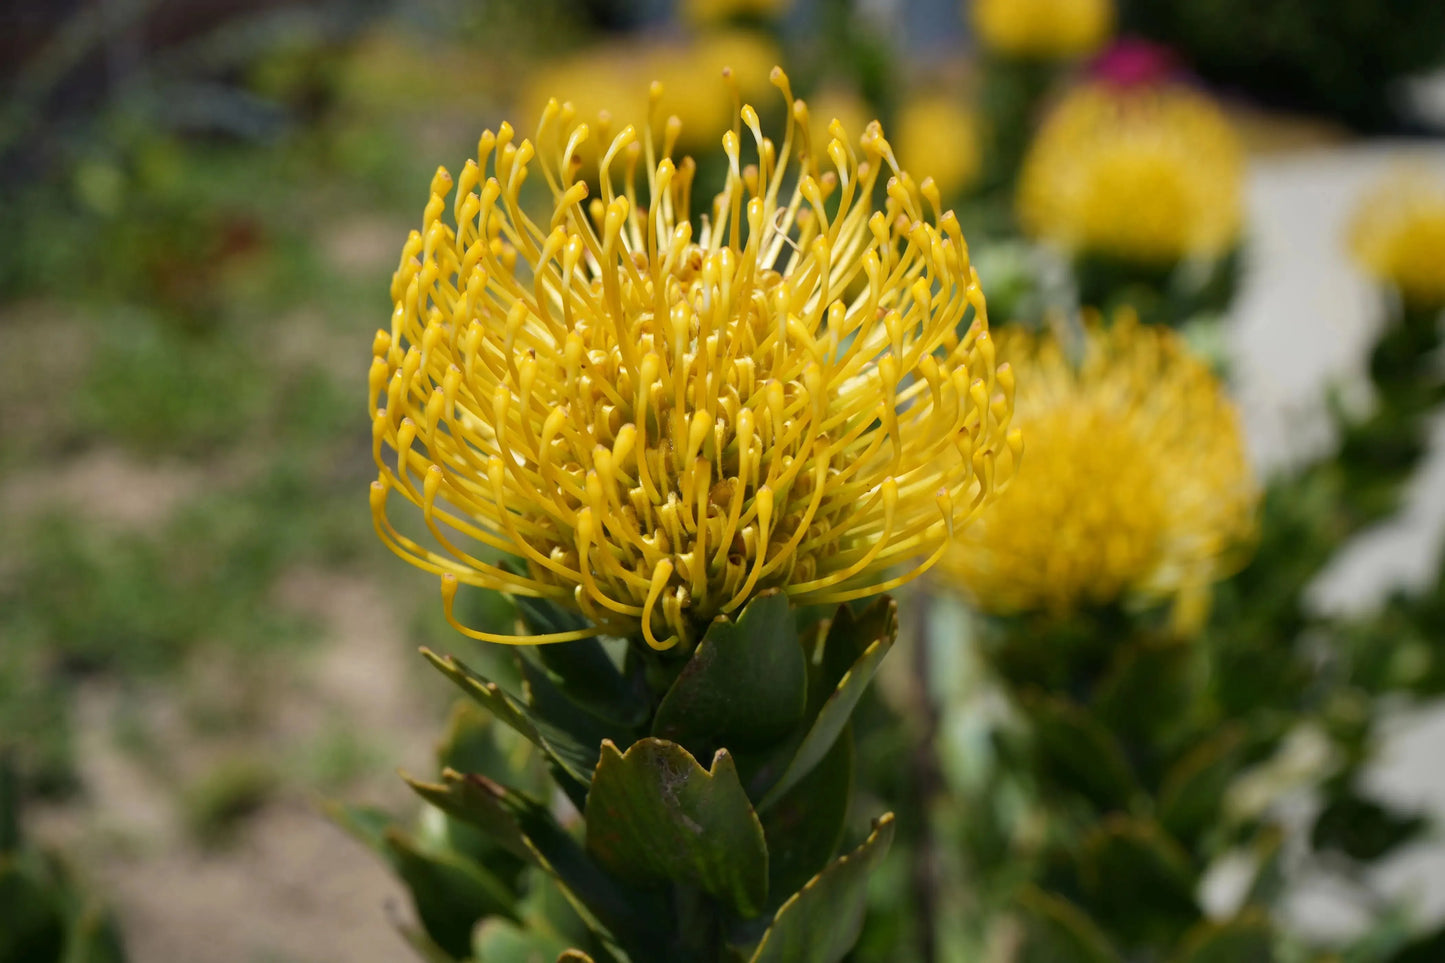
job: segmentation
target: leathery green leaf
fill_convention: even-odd
[[[852,949],[861,931],[866,905],[867,878],[886,853],[894,835],[894,821],[891,812],[875,821],[871,834],[858,848],[832,862],[780,907],[751,958],[751,963],[837,963]]]
[[[494,683],[472,671],[467,665],[451,656],[442,656],[423,648],[421,653],[438,669],[475,701],[491,712],[496,718],[516,731],[544,752],[557,770],[573,783],[569,788],[569,795],[579,795],[590,779],[596,756],[596,748],[590,748],[563,729],[538,716],[531,708],[506,692]]]
[[[440,783],[423,783],[408,779],[413,788],[432,804],[482,830],[502,846],[515,853],[519,848],[526,859],[553,879],[588,929],[597,934],[608,933],[631,946],[648,945],[658,937],[656,927],[659,909],[649,894],[637,891],[604,873],[571,835],[558,824],[545,805],[478,774],[465,775],[446,770]],[[378,830],[361,823],[360,828],[375,834]]]
[[[781,767],[782,773],[768,788],[759,805],[759,810],[765,810],[783,797],[827,755],[849,721],[853,711],[896,638],[896,603],[884,599],[886,617],[869,623],[856,622],[852,625],[873,625],[880,634],[864,647],[862,653],[842,674],[822,704],[796,749]],[[830,629],[825,646],[825,667],[827,647],[833,643],[834,632]],[[769,774],[766,769],[755,778],[766,779]]]
[[[800,888],[835,856],[843,836],[852,790],[854,767],[854,749],[851,731],[846,728],[827,755],[811,772],[761,815],[768,848],[771,904],[776,905]]]
[[[1116,738],[1086,711],[1059,697],[1035,695],[1024,700],[1023,708],[1033,723],[1041,775],[1051,783],[1061,787],[1075,787],[1103,810],[1126,808],[1138,786],[1132,769]]]
[[[741,785],[731,756],[723,749],[714,756],[711,770],[706,770],[679,744],[645,737],[622,754],[613,743],[605,741],[586,805],[587,851],[602,866],[621,879],[643,884],[667,881],[695,886],[747,918],[763,911],[767,900],[768,860],[762,827]]]
[[[1121,958],[1100,929],[1086,914],[1071,902],[1031,887],[1020,894],[1018,902],[1026,924],[1026,942],[1020,960],[1024,963],[1120,963]]]
[[[1172,958],[1172,963],[1270,963],[1274,959],[1272,930],[1266,915],[1260,911],[1249,911],[1231,920],[1219,923],[1209,922],[1202,923],[1186,934],[1180,949]]]
[[[651,729],[654,736],[680,743],[701,758],[721,747],[743,748],[765,744],[786,735],[803,717],[807,692],[807,671],[794,616],[785,595],[775,590],[749,601],[735,622],[724,617],[713,621],[690,659],[663,698]]]

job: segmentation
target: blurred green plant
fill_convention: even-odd
[[[264,806],[276,793],[280,783],[280,774],[272,763],[264,759],[241,755],[221,760],[186,787],[182,794],[181,809],[188,829],[203,846],[220,846],[230,841],[241,822]]]
[[[118,927],[106,909],[82,884],[60,856],[26,841],[21,824],[21,791],[13,759],[0,748],[0,963],[122,963],[126,958]]]
[[[1440,29],[1438,5],[1429,0],[1402,0],[1384,5],[1365,0],[1188,0],[1173,3],[1127,0],[1122,3],[1124,27],[1180,49],[1192,66],[1214,83],[1245,91],[1267,103],[1313,111],[1336,118],[1368,132],[1399,129],[1398,92],[1395,81],[1445,63],[1445,38]]]

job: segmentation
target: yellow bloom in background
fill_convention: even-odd
[[[631,124],[638,132],[645,129],[650,108],[648,91],[653,80],[662,84],[664,98],[658,108],[663,116],[675,115],[682,121],[679,146],[685,150],[715,145],[715,133],[730,125],[737,106],[729,86],[715,81],[725,67],[730,68],[744,100],[770,95],[767,74],[779,56],[774,44],[759,33],[741,30],[708,33],[693,41],[656,37],[597,45],[540,67],[528,80],[519,102],[525,116],[539,116],[550,99],[572,104],[579,119],[591,125],[594,135],[581,149],[578,157],[595,167],[599,147],[604,150],[614,134]],[[598,117],[607,116],[607,130],[599,129]]]
[[[683,0],[682,11],[686,20],[695,24],[708,24],[722,22],[732,19],[748,19],[771,20],[779,18],[789,12],[793,5],[793,0]]]
[[[667,648],[766,588],[781,587],[798,604],[835,603],[888,590],[930,567],[1011,472],[1022,442],[1010,428],[1014,377],[996,363],[983,297],[956,217],[902,170],[876,121],[854,142],[838,124],[827,147],[814,151],[782,70],[771,75],[791,110],[781,146],[764,136],[750,105],[722,138],[729,173],[706,218],[688,221],[695,164],[671,159],[680,125],[657,114],[668,95],[654,85],[652,118],[643,129],[621,128],[602,153],[593,189],[581,179],[576,150],[592,134],[568,106],[549,101],[532,140],[520,139],[509,125],[482,134],[478,155],[457,176],[438,171],[420,228],[407,239],[393,284],[393,325],[377,334],[370,383],[378,476],[371,504],[379,536],[400,557],[441,577],[447,616],[459,630],[482,640],[541,642],[607,631]],[[460,583],[555,600],[583,612],[595,629],[524,639],[465,628],[454,620],[451,601]],[[393,494],[418,507],[429,537],[416,540],[395,528],[387,506]],[[524,213],[517,194],[528,176],[546,182],[554,204],[539,220]]]
[[[999,356],[1013,365],[1020,383],[1015,420],[1029,438],[1030,457],[1008,488],[965,531],[943,568],[983,610],[997,614],[1040,610],[1063,614],[1082,605],[1107,603],[1122,598],[1174,598],[1197,612],[1207,587],[1224,572],[1227,558],[1252,535],[1256,492],[1237,415],[1216,377],[1171,331],[1123,318],[1107,329],[1092,324],[1086,329],[1077,363],[1055,337],[1009,329],[997,334]]]
[[[1040,59],[1069,59],[1089,54],[1100,48],[1112,34],[1114,22],[1114,6],[1112,0],[971,0],[971,22],[982,45],[991,51],[1017,57]]]
[[[847,87],[835,85],[825,85],[813,93],[806,103],[811,144],[823,149],[832,139],[828,129],[835,120],[847,131],[863,131],[876,116],[869,104],[855,91]]]
[[[1102,82],[1082,86],[1069,93],[1049,115],[1024,160],[1018,191],[1018,213],[1025,231],[1071,248],[1148,264],[1168,264],[1186,257],[1218,257],[1237,242],[1241,232],[1244,155],[1237,135],[1219,107],[1207,97],[1185,87],[1122,87]]]
[[[933,177],[944,197],[951,197],[970,186],[979,174],[982,162],[976,118],[959,99],[942,93],[911,98],[904,104],[898,120],[898,132],[895,138],[900,155],[906,157],[919,175]]]
[[[1361,201],[1351,227],[1351,246],[1356,257],[1369,273],[1379,280],[1397,288],[1406,302],[1429,307],[1445,306],[1445,182],[1426,173],[1412,170],[1399,173],[1379,185]]]

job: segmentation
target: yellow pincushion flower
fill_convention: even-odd
[[[1079,57],[1095,51],[1107,41],[1113,30],[1114,10],[1112,0],[972,0],[972,23],[982,45],[995,52],[1017,57],[1052,60]]]
[[[1109,328],[1088,327],[1077,364],[1055,337],[1011,330],[998,334],[998,355],[1013,364],[1018,376],[1017,423],[1029,436],[1030,457],[1008,489],[965,530],[944,568],[986,612],[1045,611],[1057,613],[1118,599],[1176,597],[1190,604],[1220,575],[1231,550],[1246,541],[1252,531],[1256,493],[1236,413],[1215,376],[1167,329],[1141,325],[1126,316]]]
[[[1376,278],[1397,288],[1406,302],[1427,307],[1445,306],[1445,184],[1424,173],[1412,171],[1398,175],[1383,183],[1366,196],[1356,212],[1351,231],[1351,244],[1356,258]]]
[[[896,138],[899,153],[910,161],[919,174],[932,177],[943,196],[950,197],[969,186],[978,175],[981,167],[981,157],[976,120],[957,98],[944,94],[927,94],[908,99],[901,110]]]
[[[602,153],[593,187],[579,178],[576,149],[591,134],[567,106],[548,102],[533,140],[518,140],[510,125],[482,134],[478,155],[456,178],[438,171],[420,230],[409,236],[393,284],[393,326],[377,335],[369,388],[375,400],[373,514],[381,539],[407,561],[441,577],[448,618],[469,636],[492,641],[557,641],[599,632],[636,636],[659,648],[685,639],[767,587],[781,587],[798,604],[839,602],[887,590],[929,568],[1011,471],[1022,444],[1010,427],[1014,378],[1006,365],[995,365],[984,300],[956,217],[902,170],[876,121],[854,145],[839,124],[825,150],[808,144],[807,110],[776,67],[772,79],[792,107],[781,147],[764,137],[750,105],[722,138],[729,173],[706,218],[688,220],[694,163],[671,158],[679,122],[667,119],[659,152],[648,127],[622,129]],[[594,623],[590,630],[520,638],[464,628],[452,616],[451,599],[461,583],[570,604]],[[430,539],[426,545],[397,530],[387,508],[392,493],[420,508]],[[521,183],[536,173],[551,191],[552,209],[535,221],[521,208]],[[742,160],[744,124],[758,163]]]
[[[1098,81],[1070,92],[1048,117],[1026,157],[1020,176],[1017,210],[1025,231],[1069,248],[1142,263],[1166,265],[1187,257],[1217,257],[1238,241],[1242,220],[1243,149],[1227,118],[1209,98],[1183,87],[1124,87]]]

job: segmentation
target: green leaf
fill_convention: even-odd
[[[28,871],[23,852],[0,856],[0,963],[27,963],[34,960],[60,960],[65,942],[65,930],[58,895],[39,883],[44,877]]]
[[[603,866],[619,878],[645,884],[666,881],[698,887],[746,918],[762,913],[767,901],[768,856],[762,827],[742,787],[730,754],[719,749],[708,772],[681,745],[654,738],[643,738],[621,753],[611,741],[605,743],[586,803],[587,851]]]
[[[1283,892],[1287,881],[1284,867],[1285,833],[1282,827],[1270,824],[1261,830],[1253,845],[1257,865],[1252,882],[1245,896],[1244,905],[1274,906]]]
[[[594,933],[610,933],[625,944],[648,946],[660,940],[661,907],[650,894],[632,889],[604,873],[583,850],[578,841],[560,827],[545,805],[479,775],[467,775],[444,771],[440,785],[408,781],[429,802],[488,833],[499,844],[514,851],[519,846],[531,863],[553,878],[585,925]]]
[[[799,889],[834,857],[843,838],[853,785],[854,748],[851,730],[847,729],[816,767],[760,816],[767,843],[770,903],[775,906]]]
[[[566,948],[586,951],[599,963],[618,963],[615,957],[608,951],[598,930],[590,926],[577,911],[572,897],[552,878],[540,870],[530,870],[521,881],[527,893],[519,905],[522,925],[526,929],[544,934]]]
[[[0,753],[0,857],[6,857],[17,851],[21,844],[20,815],[20,784],[16,764],[9,751]]]
[[[701,758],[721,747],[736,749],[768,744],[787,734],[802,719],[807,697],[807,671],[793,612],[785,595],[775,590],[750,600],[735,622],[725,617],[715,619],[659,705],[651,734],[681,744]]]
[[[896,639],[897,627],[897,603],[889,598],[882,598],[857,619],[844,606],[829,628],[824,644],[822,684],[832,683],[831,688],[816,687],[827,693],[796,749],[778,757],[752,775],[750,785],[767,790],[758,807],[761,812],[774,805],[813,769],[829,752],[847,724],[855,707]],[[853,652],[861,653],[852,662],[847,661]],[[773,782],[773,773],[782,772]]]
[[[472,930],[479,920],[492,914],[516,918],[515,898],[509,889],[481,866],[451,851],[429,848],[373,810],[357,807],[333,807],[332,812],[343,826],[384,856],[409,890],[418,916],[428,936],[445,952],[458,959],[466,958],[470,950]]]
[[[898,613],[896,601],[887,595],[876,599],[858,614],[849,605],[840,605],[826,627],[823,643],[820,699],[834,689],[874,643],[881,639],[894,640],[898,631]]]
[[[1198,648],[1192,640],[1149,640],[1121,648],[1108,674],[1101,683],[1093,704],[1095,716],[1111,730],[1140,736],[1157,745],[1171,723],[1177,724],[1181,717],[1181,707],[1192,706]]]
[[[1401,812],[1364,797],[1347,787],[1329,800],[1315,822],[1311,835],[1312,844],[1316,850],[1335,850],[1362,862],[1375,862],[1421,834],[1428,826],[1428,819],[1418,814]]]
[[[422,649],[422,654],[438,669],[474,700],[492,713],[495,718],[512,728],[543,751],[563,776],[563,787],[571,794],[584,794],[595,764],[597,750],[579,742],[569,732],[534,713],[531,706],[521,702],[490,681],[474,672],[465,664],[451,656],[442,657],[428,649]]]
[[[422,963],[458,963],[458,958],[438,945],[424,928],[405,922],[398,921],[396,927],[399,934]]]
[[[1405,945],[1388,958],[1387,963],[1436,963],[1445,958],[1445,927],[1442,927]]]
[[[63,963],[125,963],[126,956],[118,925],[111,914],[94,905],[85,905],[72,920],[67,942],[67,951]]]
[[[1245,743],[1244,730],[1238,726],[1226,726],[1184,755],[1163,777],[1158,799],[1158,820],[1170,833],[1183,840],[1190,840],[1217,823],[1227,789],[1241,768]]]
[[[858,940],[865,914],[868,876],[887,852],[894,834],[894,819],[890,812],[874,822],[872,833],[858,848],[832,862],[780,907],[752,957],[750,963],[838,963]]]
[[[1027,937],[1019,963],[1120,963],[1121,958],[1099,927],[1077,906],[1064,899],[1030,886],[1019,895],[1018,902],[1026,922]]]
[[[421,782],[403,774],[403,779],[424,799],[444,812],[467,823],[484,834],[491,842],[524,859],[531,859],[531,852],[513,814],[503,802],[508,792],[501,785],[481,774],[462,774],[450,768],[443,770],[440,783]]]
[[[1171,963],[1271,963],[1274,959],[1272,930],[1264,912],[1249,912],[1229,921],[1221,923],[1206,922],[1197,926],[1186,935],[1179,950],[1171,959]]]
[[[595,767],[601,744],[606,739],[628,745],[640,734],[633,729],[605,719],[573,701],[555,684],[545,670],[525,659],[519,659],[524,681],[524,692],[531,715],[541,733],[553,743],[555,752],[567,754],[572,765],[590,771]],[[585,798],[584,794],[573,796],[573,800],[580,808]]]
[[[559,958],[559,954],[570,950],[566,943],[499,918],[492,918],[483,921],[477,928],[473,937],[472,957],[483,963],[550,963]]]
[[[626,728],[638,727],[645,721],[650,705],[646,692],[639,679],[630,679],[622,673],[597,638],[585,638],[576,641],[524,647],[523,659],[532,660],[544,668],[553,684],[570,700],[607,722]],[[585,627],[589,624],[579,613],[563,608],[550,600],[518,597],[515,601],[519,613],[528,630],[535,634],[557,633]]]
[[[656,894],[633,887],[602,871],[573,836],[562,829],[545,807],[534,801],[507,792],[505,801],[515,817],[537,865],[554,878],[588,927],[598,933],[609,933],[636,958],[649,958],[649,951],[665,938],[663,931],[670,923]]]
[[[1201,916],[1194,897],[1197,880],[1187,853],[1154,822],[1116,814],[1086,835],[1079,858],[1080,883],[1094,916],[1126,939],[1143,942],[1169,942]]]
[[[1022,698],[1022,706],[1032,722],[1040,774],[1052,787],[1080,792],[1102,810],[1127,809],[1137,787],[1133,772],[1122,749],[1113,734],[1086,711],[1060,697],[1032,694]]]
[[[546,794],[551,788],[542,754],[534,750],[533,746],[520,742],[513,731],[506,731],[492,714],[470,699],[459,698],[454,704],[437,753],[437,766],[467,773],[478,773],[536,797]]]

